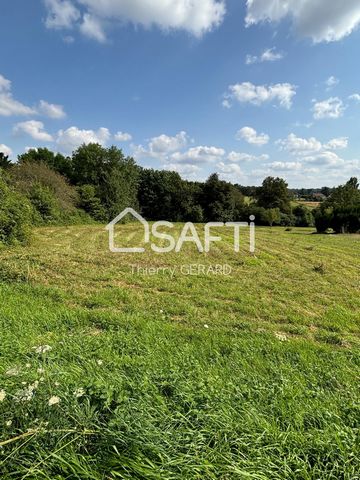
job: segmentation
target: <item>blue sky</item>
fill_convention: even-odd
[[[223,179],[244,184],[259,184],[267,174],[286,178],[292,187],[310,187],[339,184],[352,176],[360,176],[360,137],[358,133],[360,114],[360,70],[357,65],[360,36],[360,6],[358,0],[332,0],[330,7],[328,0],[192,0],[22,0],[2,0],[0,8],[2,23],[0,32],[0,149],[14,158],[27,148],[42,146],[68,154],[83,142],[97,141],[105,145],[115,144],[134,157],[140,165],[178,170],[185,178],[202,180],[216,170]]]

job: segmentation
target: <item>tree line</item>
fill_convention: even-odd
[[[132,207],[138,211],[148,220],[166,220],[174,222],[243,221],[255,214],[257,225],[315,226],[320,233],[332,229],[337,232],[353,232],[359,230],[359,186],[356,179],[351,179],[346,185],[326,190],[328,196],[318,209],[312,211],[304,205],[294,203],[294,192],[290,191],[285,180],[280,178],[267,177],[260,187],[246,187],[221,180],[215,172],[204,182],[186,181],[176,172],[143,168],[137,165],[133,158],[125,156],[121,150],[114,146],[106,148],[98,144],[81,145],[70,157],[43,148],[33,149],[18,156],[17,163],[12,163],[5,155],[0,153],[0,242],[24,241],[27,237],[27,232],[32,225],[81,223],[88,222],[108,222],[126,207]]]

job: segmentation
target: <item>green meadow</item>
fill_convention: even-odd
[[[0,247],[0,479],[80,479],[223,480],[236,479],[273,480],[354,480],[360,478],[359,428],[360,424],[360,235],[314,235],[312,229],[258,228],[256,255],[248,253],[247,234],[243,233],[241,252],[234,254],[231,232],[207,254],[200,254],[190,243],[179,253],[110,254],[107,234],[102,225],[36,228],[30,246]],[[217,275],[213,272],[186,275],[189,264],[231,266],[231,275]],[[122,227],[131,240],[140,234],[138,226],[128,224]],[[153,276],[144,273],[150,266],[159,269]]]

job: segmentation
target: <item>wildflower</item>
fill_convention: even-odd
[[[97,363],[100,367],[103,363],[104,362],[100,359],[99,360],[98,358]]]
[[[29,386],[22,390],[20,390],[16,393],[15,398],[16,401],[19,402],[31,401],[32,398],[34,394],[35,389],[37,388],[37,384],[36,383],[34,384]]]
[[[206,324],[205,323],[204,328],[208,329],[210,327]]]
[[[287,341],[287,336],[285,334],[279,333],[275,333],[275,337],[279,340],[283,342]]]
[[[76,390],[75,389],[74,393],[73,393],[76,398],[80,398],[85,395],[85,390],[82,388],[80,388]]]
[[[26,363],[26,368],[31,368],[31,364],[30,363]]]
[[[10,376],[15,376],[19,375],[20,371],[21,370],[17,367],[13,367],[15,368],[11,368],[5,372],[5,375]]]
[[[49,406],[52,406],[60,403],[60,398],[57,396],[52,396],[49,400],[48,402]]]
[[[59,382],[55,382],[54,384],[56,387],[60,386],[60,383]]]
[[[42,368],[38,368],[37,371],[39,374],[42,374],[46,371]]]
[[[162,309],[161,308],[160,312],[162,315],[164,313]]]
[[[40,345],[42,346],[34,347],[33,348],[37,354],[42,354],[52,350],[52,347],[48,345]]]
[[[5,397],[6,397],[6,393],[5,390],[0,390],[0,402],[4,401]]]
[[[9,421],[6,421],[5,425],[8,427],[10,427],[12,424],[12,420],[7,420]]]

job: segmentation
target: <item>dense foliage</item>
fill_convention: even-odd
[[[323,233],[328,229],[332,229],[337,233],[357,233],[360,229],[360,193],[358,179],[352,178],[344,185],[342,185],[333,190],[331,194],[315,213],[315,222],[318,233]]]
[[[8,179],[1,168],[0,170],[0,243],[14,244],[17,243],[26,243],[29,238],[31,219],[33,211],[30,202],[22,195],[14,190],[9,184]]]
[[[127,207],[133,207],[149,220],[165,220],[174,222],[247,221],[251,215],[255,215],[257,225],[275,225],[305,227],[315,225],[319,233],[331,229],[336,232],[356,232],[360,230],[360,213],[359,187],[356,179],[351,179],[346,185],[335,188],[289,190],[286,181],[280,178],[267,177],[260,187],[246,187],[221,180],[215,172],[204,182],[193,182],[185,180],[176,172],[142,168],[130,157],[126,157],[121,150],[115,147],[106,148],[98,144],[81,145],[70,157],[52,152],[46,148],[32,149],[18,157],[17,163],[13,164],[4,154],[0,154],[0,167],[8,175],[12,195],[20,195],[31,208],[31,223],[36,225],[97,221],[106,222],[111,220]],[[315,211],[310,210],[307,206],[296,202],[301,197],[319,201],[323,200]],[[3,218],[1,227],[4,242],[6,230],[13,239],[15,234],[4,226],[9,224]],[[17,216],[8,212],[7,218]],[[3,215],[6,207],[2,204]]]

